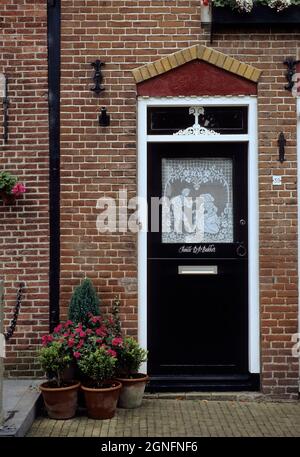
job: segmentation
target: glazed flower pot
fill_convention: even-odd
[[[87,410],[87,414],[89,418],[98,419],[110,419],[114,417],[122,385],[117,381],[113,381],[110,383],[111,387],[99,388],[88,387],[83,385],[81,387],[84,393],[86,406]]]
[[[49,417],[53,419],[68,419],[74,417],[76,412],[77,405],[78,391],[80,386],[80,382],[75,381],[73,382],[69,382],[66,386],[58,388],[59,387],[51,387],[51,383],[47,382],[43,383],[40,387],[43,397],[44,401]]]
[[[141,406],[144,393],[146,385],[149,379],[148,375],[143,374],[139,374],[132,378],[116,378],[122,383],[122,387],[118,403],[118,407],[123,408],[129,409],[136,408]]]

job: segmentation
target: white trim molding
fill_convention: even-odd
[[[300,335],[300,277],[299,270],[300,260],[299,262],[300,256],[300,97],[297,97],[297,187],[298,209],[298,264],[298,332]],[[298,389],[300,393],[300,362],[299,364],[299,372]]]
[[[249,351],[249,373],[260,373],[260,327],[259,304],[259,213],[258,190],[258,156],[257,133],[257,99],[253,96],[231,96],[217,97],[138,97],[138,196],[147,199],[147,142],[248,142],[248,198],[249,244]],[[207,134],[183,136],[173,135],[147,135],[147,106],[184,106],[188,107],[223,106],[243,106],[248,107],[248,133],[241,135],[213,135]],[[138,335],[141,346],[147,350],[147,230],[140,230],[138,240]],[[142,371],[147,372],[146,362],[141,368]]]

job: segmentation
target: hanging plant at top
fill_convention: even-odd
[[[220,7],[229,7],[240,12],[244,12],[248,13],[252,11],[253,7],[256,5],[260,5],[267,6],[279,12],[293,5],[300,5],[300,0],[203,0],[203,6],[208,6],[210,2],[213,6]]]

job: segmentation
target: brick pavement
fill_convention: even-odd
[[[85,416],[79,416],[71,420],[59,421],[49,419],[45,417],[38,417],[35,421],[27,436],[48,436],[57,437],[61,436],[94,437],[173,437],[192,436],[196,437],[223,436],[289,436],[300,437],[300,402],[243,401],[184,399],[145,399],[141,408],[134,410],[126,410],[118,409],[115,417],[110,420],[100,421],[89,419]]]

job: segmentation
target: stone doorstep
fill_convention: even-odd
[[[244,391],[246,392],[172,392],[150,393],[146,393],[144,396],[145,399],[159,399],[188,400],[223,401],[227,401],[268,402],[295,402],[295,400],[291,400],[283,399],[275,397],[266,396],[259,392],[250,392]]]
[[[18,398],[17,403],[13,405],[9,405],[9,409],[4,410],[5,419],[4,417],[4,424],[0,428],[0,437],[22,437],[26,435],[37,415],[41,396],[38,386],[42,380],[32,380],[29,385],[25,386]],[[6,380],[6,396],[9,391],[9,380]],[[13,387],[19,382],[12,379]],[[20,380],[20,384],[22,387],[22,380]]]

